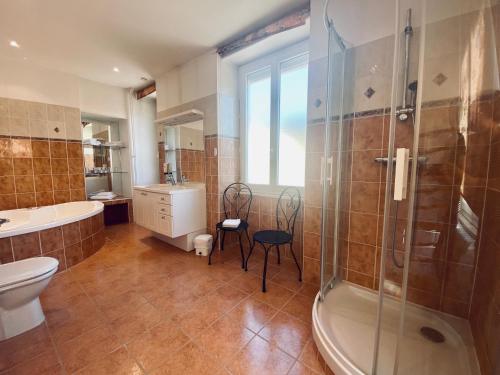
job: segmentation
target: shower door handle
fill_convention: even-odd
[[[330,156],[327,160],[326,158],[326,163],[329,167],[329,174],[327,178],[325,179],[327,180],[329,185],[333,185],[333,156]],[[323,155],[321,159],[319,182],[320,185],[323,185],[323,181],[325,177],[325,158]]]
[[[333,181],[333,156],[327,158],[326,162],[329,167],[329,175],[327,178],[329,185],[332,185]],[[320,185],[322,185],[324,180],[325,168],[325,158],[321,156],[320,173]]]
[[[407,191],[407,182],[409,162],[409,149],[405,148],[398,148],[396,151],[395,179],[394,182],[394,200],[399,201],[406,199]]]
[[[331,156],[327,159],[327,163],[329,164],[329,175],[328,179],[329,185],[332,185],[333,181],[333,156]]]
[[[325,160],[324,156],[322,156],[320,162],[320,175],[319,184],[322,185],[323,185],[324,173],[324,167]]]

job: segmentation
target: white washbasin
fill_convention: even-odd
[[[172,185],[170,184],[155,184],[140,186],[135,186],[134,188],[138,189],[151,191],[170,192],[197,189],[204,188],[204,183],[199,183],[193,182],[195,183],[188,183]]]

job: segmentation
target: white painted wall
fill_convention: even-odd
[[[79,81],[78,77],[63,73],[34,66],[28,63],[6,60],[0,60],[0,97],[4,97],[23,100],[74,107],[79,108],[79,89],[78,85]]]
[[[157,111],[159,112],[186,103],[217,93],[217,71],[218,57],[217,52],[213,51],[202,55],[170,71],[156,79],[157,91]]]
[[[203,124],[203,120],[191,123],[180,125],[176,127],[178,131],[179,137],[179,147],[183,149],[192,150],[204,150]]]
[[[111,86],[80,78],[78,83],[79,85],[79,105],[82,112],[94,114],[121,119],[125,119],[128,117],[127,112],[127,90],[119,87]]]
[[[122,190],[122,194],[126,197],[132,197],[132,188],[133,168],[131,160],[131,148],[130,141],[131,137],[130,126],[130,121],[126,119],[120,119],[118,122],[120,137],[121,140],[128,143],[128,147],[121,150],[120,155],[120,163],[123,171],[127,171],[127,173],[120,175],[121,181]]]
[[[218,133],[224,136],[231,137],[239,137],[239,109],[238,100],[239,96],[238,79],[238,66],[229,59],[220,59],[219,63],[218,86],[218,118],[219,126]]]
[[[159,165],[157,145],[157,137],[156,126],[153,122],[156,118],[156,105],[155,100],[144,98],[138,101],[132,97],[133,109],[132,133],[130,137],[133,143],[132,148],[132,163],[134,170],[134,185],[143,185],[159,183]]]
[[[102,116],[122,119],[127,118],[127,90],[122,88],[107,85],[83,79],[76,76],[38,66],[28,62],[16,62],[2,59],[0,63],[0,97],[4,97],[73,107],[78,108],[83,112]]]

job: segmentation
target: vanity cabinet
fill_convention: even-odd
[[[133,201],[133,205],[135,218],[135,222],[139,225],[151,230],[156,231],[158,227],[157,215],[150,214],[156,210],[156,206],[157,198],[155,193],[147,192],[138,190],[134,190]]]
[[[205,233],[206,229],[206,201],[204,185],[198,184],[192,188],[183,186],[178,188],[174,187],[169,188],[163,187],[144,187],[138,186],[134,187],[133,199],[134,217],[136,224],[140,225],[154,232],[159,235],[157,237],[185,250],[192,250],[192,240],[194,236],[201,233]],[[176,241],[168,241],[172,239]]]

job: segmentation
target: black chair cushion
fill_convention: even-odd
[[[235,228],[225,227],[223,226],[223,222],[220,222],[216,224],[216,229],[220,230],[229,231],[236,231],[248,229],[249,225],[246,220],[241,220],[240,224],[239,226]]]
[[[258,242],[263,243],[275,245],[290,243],[293,237],[287,232],[279,230],[262,230],[264,231],[259,231],[254,234],[253,239]]]

